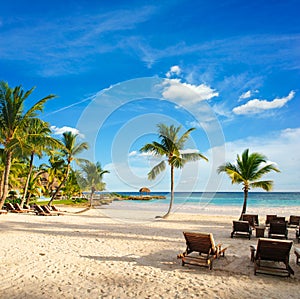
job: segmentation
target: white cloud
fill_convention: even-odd
[[[243,99],[250,98],[252,95],[251,91],[249,89],[248,91],[243,93],[239,98],[239,99]]]
[[[267,110],[280,108],[282,107],[289,101],[294,98],[295,92],[291,91],[288,96],[281,98],[275,98],[275,99],[271,101],[255,99],[249,101],[245,104],[240,106],[235,107],[232,111],[236,114],[244,115],[242,114],[256,114]]]
[[[66,126],[64,126],[60,128],[55,126],[52,126],[50,127],[54,135],[61,135],[66,132],[72,132],[73,134],[77,134],[82,138],[84,138],[84,135],[80,133],[78,129]]]
[[[208,100],[219,95],[215,90],[204,84],[194,85],[186,83],[182,83],[180,79],[165,79],[163,83],[164,89],[162,93],[164,98],[170,100],[174,100],[182,104],[189,106],[201,101]]]
[[[167,73],[166,72],[166,77],[169,78],[173,75],[177,75],[178,76],[181,72],[181,70],[179,66],[178,65],[174,65],[174,67],[173,65]]]

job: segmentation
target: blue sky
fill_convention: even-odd
[[[0,14],[0,79],[8,82],[10,86],[22,85],[24,89],[36,88],[30,99],[35,101],[49,94],[57,94],[56,98],[47,103],[42,118],[53,126],[53,132],[59,136],[64,130],[77,129],[84,140],[90,143],[90,151],[84,155],[94,161],[100,161],[103,167],[112,172],[104,177],[109,191],[135,191],[145,185],[156,191],[169,191],[169,175],[168,171],[149,183],[146,173],[159,161],[139,153],[139,147],[156,139],[157,123],[182,125],[183,130],[196,126],[186,150],[198,150],[209,158],[209,162],[190,163],[176,173],[176,191],[238,191],[242,186],[232,186],[229,179],[216,173],[216,168],[225,161],[232,161],[247,148],[265,154],[271,162],[276,162],[281,172],[265,176],[274,180],[274,191],[300,191],[300,115],[299,92],[300,46],[299,1],[233,1],[54,1],[49,2],[15,1],[2,3]]]

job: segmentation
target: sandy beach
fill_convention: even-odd
[[[258,243],[255,234],[250,240],[243,238],[230,238],[232,220],[236,220],[241,208],[223,208],[219,211],[208,207],[200,213],[184,213],[177,211],[165,220],[154,220],[157,210],[142,211],[135,208],[129,210],[126,204],[115,203],[79,214],[70,213],[60,216],[37,216],[33,214],[14,214],[0,215],[1,239],[0,298],[165,298],[299,298],[300,274],[300,266],[295,263],[294,248],[291,251],[290,263],[295,272],[294,276],[287,278],[259,274],[254,276],[249,247]],[[182,231],[208,232],[213,233],[215,240],[230,245],[224,258],[216,259],[212,270],[200,267],[187,265],[182,267],[177,255],[186,249]],[[274,212],[281,215],[289,216],[292,210],[290,206],[287,210],[256,209],[262,224],[265,219],[265,215]],[[289,229],[289,238],[295,241],[293,247],[300,247],[295,240],[295,229]],[[60,207],[62,211],[75,212],[79,209]]]

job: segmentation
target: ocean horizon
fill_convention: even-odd
[[[174,206],[178,205],[207,206],[242,206],[244,199],[244,192],[174,192]],[[277,207],[300,206],[300,192],[249,192],[248,194],[247,207]],[[164,205],[169,203],[170,199],[170,192],[151,192],[147,195],[161,195],[167,197],[164,199],[152,199],[148,201],[142,200],[134,200],[134,202],[141,204],[147,204]],[[138,192],[114,192],[121,195],[128,195],[137,196],[141,194]]]

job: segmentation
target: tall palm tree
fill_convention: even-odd
[[[160,143],[155,141],[151,143],[147,144],[140,149],[141,152],[148,152],[156,156],[164,157],[167,159],[162,161],[154,167],[148,174],[148,179],[153,180],[160,173],[165,170],[167,162],[170,167],[171,173],[171,198],[168,211],[162,218],[168,217],[171,211],[174,199],[174,168],[182,168],[186,162],[199,160],[200,159],[208,160],[204,155],[195,152],[191,153],[183,153],[184,146],[190,135],[190,133],[196,128],[191,128],[184,133],[180,137],[178,136],[181,126],[175,127],[174,125],[168,126],[161,123],[157,125],[159,135]]]
[[[103,175],[110,172],[107,170],[103,170],[100,163],[98,162],[95,164],[89,161],[85,161],[81,164],[81,168],[83,172],[83,174],[81,177],[81,184],[82,184],[84,188],[90,188],[91,192],[90,197],[90,207],[92,207],[93,197],[95,191],[103,191],[105,188],[105,183],[101,180],[103,179]]]
[[[49,95],[40,100],[25,112],[24,107],[25,101],[33,91],[34,87],[25,92],[20,85],[11,89],[6,82],[1,81],[0,84],[0,143],[2,143],[6,152],[6,159],[4,172],[3,191],[0,200],[0,209],[1,209],[8,193],[9,183],[9,176],[14,145],[19,141],[16,138],[17,133],[25,127],[29,119],[37,117],[37,111],[42,111],[45,103],[50,99],[54,97],[54,95]]]
[[[71,163],[73,160],[77,162],[78,162],[78,160],[75,156],[79,154],[85,150],[88,149],[88,145],[86,142],[78,143],[77,144],[77,140],[78,134],[74,134],[71,132],[64,132],[62,142],[63,146],[61,150],[63,154],[66,161],[66,171],[63,179],[52,196],[49,202],[48,201],[48,205],[52,205],[52,202],[63,186],[67,180],[71,167]]]
[[[241,219],[243,214],[246,213],[248,193],[251,188],[261,188],[266,191],[271,191],[273,186],[273,181],[269,180],[259,180],[262,176],[272,171],[279,172],[281,171],[276,167],[274,163],[268,163],[266,156],[259,153],[255,152],[249,155],[249,149],[245,149],[241,157],[237,155],[236,165],[228,162],[218,168],[218,173],[224,172],[228,174],[231,179],[232,184],[238,184],[242,183],[243,187],[244,195],[244,199],[242,211],[240,218]]]
[[[21,134],[21,140],[20,144],[22,144],[22,148],[23,155],[29,156],[29,164],[27,177],[25,183],[23,190],[23,194],[21,204],[21,208],[25,202],[26,198],[29,181],[32,173],[34,157],[37,156],[41,159],[45,152],[48,152],[53,149],[58,149],[63,146],[60,141],[50,135],[51,131],[49,124],[39,119],[35,118],[30,120],[27,124],[25,131],[25,139]]]

